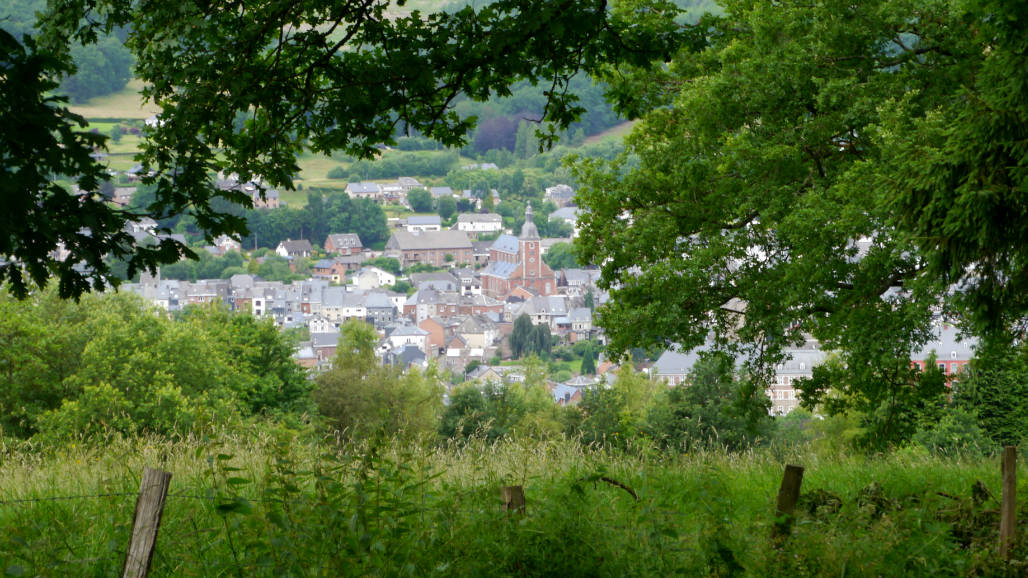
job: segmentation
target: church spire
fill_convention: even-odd
[[[540,237],[536,225],[534,224],[532,208],[530,202],[526,204],[525,218],[520,237],[522,239],[539,239]]]

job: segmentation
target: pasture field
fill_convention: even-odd
[[[642,446],[625,453],[584,447],[575,440],[472,442],[444,445],[390,439],[358,442],[314,441],[262,427],[251,433],[173,442],[159,439],[115,440],[101,446],[3,447],[0,468],[0,568],[9,575],[109,575],[119,572],[127,546],[140,475],[146,465],[173,473],[153,562],[152,576],[209,575],[286,576],[326,575],[557,576],[917,576],[1022,575],[1026,553],[1021,529],[1009,562],[997,556],[999,460],[989,457],[935,457],[911,450],[887,456],[815,455],[801,447],[728,454],[716,451],[670,456]],[[772,539],[775,498],[786,463],[805,465],[801,502],[789,537]],[[504,511],[500,489],[509,485],[523,485],[528,504],[524,514]]]

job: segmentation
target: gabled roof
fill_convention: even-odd
[[[340,248],[344,248],[363,247],[362,243],[358,235],[353,233],[346,233],[342,234],[332,234],[328,235],[328,239],[330,239],[335,247]]]
[[[550,213],[549,215],[549,219],[576,220],[581,210],[577,207],[564,207]]]
[[[579,307],[571,310],[568,314],[568,320],[573,323],[578,322],[591,322],[592,318],[592,311],[586,307]]]
[[[426,225],[441,225],[441,217],[438,215],[413,215],[407,218],[407,225],[414,225],[423,226]]]
[[[546,315],[558,317],[563,316],[567,316],[568,312],[567,306],[567,302],[563,296],[558,295],[538,296],[526,301],[520,313],[525,313],[537,315]]]
[[[499,214],[493,213],[462,213],[458,215],[457,222],[460,223],[502,223],[502,218]]]
[[[429,332],[416,326],[410,325],[400,325],[393,330],[390,334],[390,337],[397,336],[425,336],[429,335]]]
[[[369,292],[367,296],[365,305],[369,309],[394,309],[395,307],[388,295],[380,292]]]
[[[360,182],[358,183],[348,183],[345,189],[348,193],[361,194],[378,194],[381,190],[379,184],[371,182]]]
[[[428,190],[433,197],[436,198],[447,196],[453,196],[453,192],[452,188],[447,186],[441,187],[429,187]]]
[[[323,333],[311,333],[311,339],[312,347],[334,347],[338,345],[340,334],[339,332],[327,332]]]
[[[512,254],[517,254],[519,250],[519,242],[518,238],[511,235],[502,234],[491,244],[490,249]]]
[[[497,261],[489,264],[481,273],[482,277],[491,276],[506,279],[510,277],[518,268],[520,264],[507,262]]]
[[[322,293],[322,303],[323,307],[343,307],[345,303],[345,297],[346,295],[344,287],[326,287]]]
[[[403,230],[395,231],[386,246],[390,249],[407,250],[422,250],[469,249],[473,248],[466,232],[446,230],[421,232],[417,234]]]
[[[955,359],[966,361],[973,357],[978,344],[977,339],[971,336],[962,337],[958,328],[951,324],[945,323],[935,323],[932,328],[933,340],[925,344],[920,351],[913,353],[911,358],[915,360],[922,360],[927,358],[931,352],[935,352],[939,362]]]
[[[280,242],[279,247],[283,249],[290,254],[302,253],[304,252],[309,253],[313,251],[313,248],[309,240],[304,239],[300,240],[288,240]]]
[[[663,353],[653,365],[653,373],[656,375],[683,375],[688,374],[699,359],[699,351],[695,350],[686,353],[668,350]]]

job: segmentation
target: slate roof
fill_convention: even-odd
[[[309,254],[314,250],[309,240],[305,239],[300,240],[288,240],[280,242],[279,247],[283,248],[289,255],[305,253]]]
[[[507,279],[518,269],[519,264],[515,263],[503,262],[491,262],[481,273],[482,276],[492,276]]]
[[[556,219],[576,221],[580,210],[578,207],[565,207],[549,213],[549,219],[551,220]]]
[[[392,236],[387,244],[387,248],[403,250],[462,249],[471,249],[472,245],[465,232],[445,230],[441,231],[428,231],[417,234],[403,230],[397,230]]]
[[[369,182],[362,182],[358,183],[348,183],[345,190],[349,193],[358,194],[378,194],[381,190],[379,185],[377,183]]]
[[[511,235],[502,234],[491,244],[490,249],[512,254],[517,254],[519,250],[519,242],[518,238]]]
[[[330,234],[328,237],[336,248],[344,248],[363,247],[361,240],[357,234],[350,233],[346,234]]]
[[[323,333],[311,333],[311,341],[312,347],[333,347],[338,345],[340,334],[339,332],[327,332]]]
[[[967,361],[973,357],[978,341],[972,336],[961,338],[958,328],[951,324],[943,324],[937,323],[932,329],[934,339],[912,355],[912,359],[923,360],[934,350],[939,361],[943,361],[955,359]]]
[[[668,350],[664,352],[653,365],[652,372],[655,375],[683,375],[688,374],[699,359],[699,351],[695,350],[686,353],[673,351]]]
[[[429,332],[416,326],[410,325],[400,325],[393,330],[390,334],[390,337],[397,336],[425,336],[429,335]]]
[[[460,223],[502,223],[502,218],[499,214],[493,213],[462,213],[458,215],[457,222]]]
[[[322,303],[323,307],[343,307],[345,303],[345,297],[346,295],[344,287],[326,287],[322,293]]]
[[[410,225],[422,226],[427,225],[437,225],[441,226],[441,218],[437,215],[413,215],[407,218],[407,224]]]
[[[386,294],[378,292],[372,292],[367,294],[367,298],[365,304],[368,309],[393,309],[395,308],[391,299]]]
[[[441,187],[429,187],[428,190],[434,198],[438,198],[448,196],[453,196],[453,192],[452,188],[447,186]]]

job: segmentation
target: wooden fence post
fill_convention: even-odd
[[[506,486],[502,488],[502,493],[505,505],[507,511],[515,511],[519,514],[524,514],[526,509],[526,501],[524,491],[522,486]]]
[[[1016,522],[1016,446],[1005,446],[1002,458],[1002,493],[999,552],[1001,557],[1006,560],[1009,556],[1009,549],[1014,537]]]
[[[773,539],[781,539],[789,536],[793,514],[799,498],[804,468],[796,465],[787,465],[783,477],[777,499],[774,526],[772,535]]]
[[[147,467],[144,471],[137,500],[131,537],[122,574],[123,578],[140,578],[148,575],[166,497],[170,483],[171,473]]]

